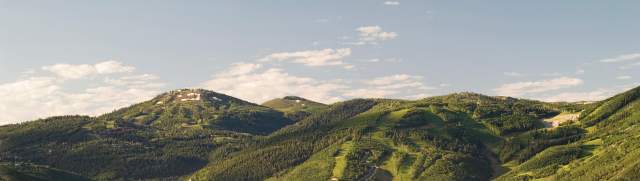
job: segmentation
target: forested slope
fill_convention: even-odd
[[[23,180],[34,181],[44,181],[54,179],[58,180],[73,181],[85,181],[90,180],[79,175],[48,167],[28,164],[1,163],[0,164],[0,180],[7,181],[19,181]]]
[[[491,97],[470,93],[462,93],[414,101],[374,99],[348,101],[333,105],[325,111],[313,115],[257,141],[256,145],[235,153],[227,154],[195,174],[191,178],[197,180],[224,180],[238,178],[246,178],[250,180],[326,180],[330,179],[347,180],[375,179],[418,180],[487,180],[501,172],[494,171],[501,163],[501,157],[504,161],[525,160],[552,145],[565,143],[578,138],[581,132],[572,128],[561,128],[557,131],[546,131],[540,120],[567,111],[576,111],[581,109],[581,105],[555,104],[501,97]],[[524,139],[539,137],[539,143],[519,143],[518,135]]]
[[[54,168],[71,171],[96,180],[109,180],[174,179],[190,174],[203,167],[209,162],[209,154],[220,147],[225,146],[250,144],[255,136],[266,135],[294,122],[284,117],[281,112],[218,93],[202,90],[181,89],[160,95],[151,100],[96,117],[78,116],[67,116],[55,117],[14,125],[0,126],[0,160],[18,163],[25,163],[50,166]]]
[[[362,180],[528,180],[537,179],[560,180],[631,180],[640,177],[640,131],[637,125],[640,120],[640,87],[602,101],[591,104],[571,103],[550,103],[506,97],[493,97],[472,93],[460,93],[417,100],[357,99],[326,105],[291,96],[266,102],[262,106],[211,91],[185,89],[168,92],[151,100],[96,117],[78,116],[55,117],[14,125],[0,126],[0,160],[5,163],[3,177],[24,180],[12,165],[47,165],[39,167],[96,180]],[[568,114],[581,116],[576,119],[564,120],[557,125],[544,124],[542,120]]]
[[[636,88],[600,102],[583,111],[579,122],[571,126],[584,130],[582,138],[571,143],[552,147],[517,167],[511,172],[500,178],[504,180],[521,180],[527,178],[547,178],[553,180],[637,180],[640,176],[640,139],[640,96],[640,88]]]

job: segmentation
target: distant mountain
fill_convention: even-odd
[[[272,109],[222,94],[210,91],[199,89],[182,89],[162,94],[149,101],[138,104],[98,117],[98,123],[91,126],[92,128],[99,129],[119,127],[147,127],[165,130],[171,130],[189,127],[214,129],[264,135],[274,131],[284,126],[292,123],[292,121],[284,117],[283,113]]]
[[[606,100],[592,103],[551,103],[507,97],[494,97],[471,93],[460,93],[412,101],[387,99],[356,99],[327,105],[292,96],[272,100],[259,105],[210,91],[185,89],[168,92],[151,100],[96,117],[76,116],[55,117],[14,125],[0,126],[0,162],[39,165],[80,174],[84,177],[97,180],[528,180],[538,179],[553,180],[633,180],[640,177],[640,129],[637,125],[640,118],[640,88],[636,88]]]
[[[274,99],[263,103],[262,105],[268,107],[272,108],[285,113],[286,117],[296,121],[300,120],[314,113],[316,113],[325,109],[328,107],[327,105],[309,100],[300,97],[294,96],[285,96],[287,97]]]

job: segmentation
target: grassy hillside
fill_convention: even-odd
[[[96,117],[76,116],[55,117],[14,125],[0,126],[0,160],[16,160],[22,162],[48,166],[77,173],[99,180],[177,178],[191,173],[205,166],[209,161],[209,154],[221,147],[228,149],[236,149],[252,142],[254,137],[268,134],[292,122],[280,112],[235,98],[209,91],[183,89],[162,94],[151,100]]]
[[[257,105],[218,93],[202,90],[182,90],[165,93],[151,100],[97,117],[75,116],[54,117],[15,125],[0,126],[0,161],[36,165],[67,173],[76,173],[95,180],[354,180],[611,180],[632,180],[639,177],[640,165],[640,128],[636,126],[640,118],[640,87],[594,104],[550,103],[505,97],[493,97],[470,93],[460,93],[413,101],[381,99],[356,99],[329,105],[320,104],[298,97],[286,97]],[[2,176],[14,179],[20,176],[15,168],[4,168]],[[573,119],[563,119],[554,128],[543,121],[555,120],[570,114]],[[291,114],[305,114],[295,118]],[[573,115],[580,115],[576,120]]]
[[[553,139],[565,139],[574,135],[567,133],[547,133],[540,119],[554,116],[575,106],[553,104],[508,98],[497,98],[468,93],[463,93],[414,101],[390,100],[354,100],[332,105],[326,110],[313,115],[257,141],[255,146],[237,152],[228,159],[222,159],[197,172],[191,178],[195,180],[224,180],[238,178],[280,180],[326,180],[330,179],[347,180],[371,179],[418,180],[487,180],[498,173],[492,169],[501,155],[508,161],[527,158],[553,144],[544,142]],[[542,139],[540,144],[529,145],[529,142],[522,143],[521,147],[511,146],[520,134],[525,140],[533,137]],[[578,134],[572,129],[566,132]],[[271,165],[267,169],[263,165]]]
[[[284,126],[292,123],[292,121],[284,117],[283,113],[263,106],[258,105],[222,94],[204,90],[181,89],[163,94],[151,100],[109,113],[98,117],[98,122],[90,126],[93,129],[107,129],[119,127],[146,127],[165,130],[180,130],[184,128],[197,128],[223,130],[245,133],[265,135],[274,131]]]
[[[310,115],[326,109],[328,106],[324,104],[305,99],[300,97],[292,96],[285,96],[287,97],[274,99],[266,102],[261,105],[269,107],[282,112],[285,113],[285,116],[295,121],[301,120]]]
[[[89,179],[83,177],[75,174],[60,170],[43,166],[34,165],[18,163],[0,163],[0,180],[13,181],[20,181],[24,180],[35,181],[44,181],[48,180],[61,181],[84,181]]]
[[[579,122],[575,124],[587,131],[582,138],[571,143],[552,147],[521,165],[509,173],[501,177],[502,180],[523,180],[535,178],[543,178],[551,180],[634,180],[640,177],[640,163],[638,159],[640,155],[640,128],[638,124],[640,120],[640,88],[636,88],[601,102],[583,112]]]

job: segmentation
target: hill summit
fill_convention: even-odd
[[[232,131],[244,133],[261,134],[268,134],[292,122],[282,115],[284,114],[270,108],[258,105],[223,94],[201,89],[179,89],[162,94],[148,101],[118,110],[98,117],[98,123],[103,122],[107,128],[111,127],[127,127],[126,124],[133,127],[152,128],[166,130],[178,130],[191,127]]]
[[[273,99],[263,103],[263,106],[269,107],[282,112],[289,118],[295,121],[300,120],[312,114],[323,110],[327,108],[328,106],[324,104],[306,99],[301,97],[295,96],[284,96],[286,97]]]
[[[154,103],[158,105],[167,104],[172,104],[187,103],[198,102],[205,103],[211,106],[238,106],[242,105],[249,106],[256,106],[255,104],[223,94],[203,89],[178,89],[160,95],[151,100],[156,102]]]

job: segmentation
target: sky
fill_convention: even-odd
[[[640,1],[630,0],[609,1],[587,0],[554,1],[550,0],[527,1],[421,0],[352,0],[297,1],[293,0],[265,1],[161,1],[60,1],[0,0],[0,125],[15,123],[51,116],[72,114],[97,115],[152,98],[165,91],[182,88],[203,88],[223,93],[256,103],[293,94],[327,104],[355,98],[385,98],[416,99],[459,92],[475,92],[494,96],[499,95],[547,101],[597,101],[639,85],[640,69]]]

